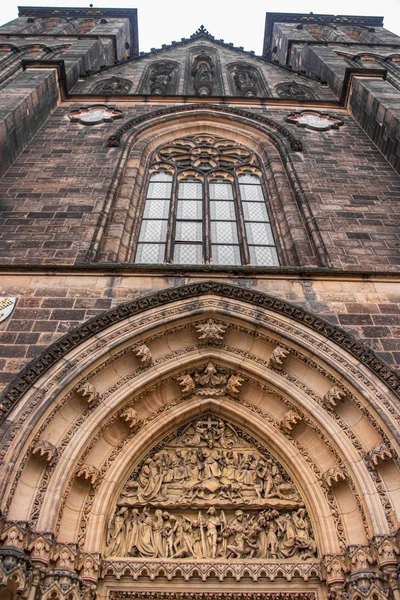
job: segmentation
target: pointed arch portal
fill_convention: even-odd
[[[398,462],[398,379],[373,354],[339,329],[297,307],[255,291],[216,282],[205,282],[162,291],[121,306],[96,317],[57,342],[23,371],[2,396],[6,414],[2,428],[2,552],[9,552],[11,569],[2,575],[11,599],[28,585],[41,587],[42,598],[81,598],[95,587],[99,598],[161,598],[172,590],[177,597],[207,600],[214,592],[231,597],[295,598],[310,599],[335,598],[344,590],[356,599],[362,579],[379,599],[389,597],[388,578],[397,564],[394,542],[400,512]],[[41,579],[32,580],[32,573],[42,571]]]

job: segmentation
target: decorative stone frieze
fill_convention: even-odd
[[[346,392],[337,386],[333,386],[323,397],[323,406],[329,410],[334,410],[339,402],[344,401],[346,397]]]
[[[175,600],[215,600],[216,595],[219,600],[318,600],[314,591],[296,592],[264,592],[260,593],[238,592],[218,592],[217,594],[213,592],[197,592],[190,591],[186,592],[174,592],[173,596]],[[110,593],[110,600],[170,600],[170,593],[166,592],[143,592],[119,591]],[[250,567],[249,572],[253,570]]]
[[[303,417],[296,411],[290,409],[283,417],[280,422],[280,427],[282,431],[286,433],[291,434],[294,426],[301,421]]]
[[[57,449],[54,445],[49,442],[45,440],[39,440],[34,446],[32,452],[33,455],[37,455],[42,457],[47,461],[45,462],[50,462],[57,454]]]
[[[139,359],[142,367],[147,367],[151,365],[153,360],[152,355],[148,347],[144,344],[142,344],[134,349],[134,353]]]
[[[370,464],[377,468],[380,462],[384,462],[392,458],[392,454],[390,450],[383,444],[375,447],[366,454],[366,458]]]
[[[343,469],[336,467],[332,467],[327,471],[323,474],[322,481],[322,485],[327,488],[332,488],[336,484],[346,480],[347,476]]]
[[[88,482],[93,486],[99,478],[100,474],[100,470],[92,465],[84,464],[76,471],[76,476]]]
[[[199,340],[210,343],[218,341],[223,340],[225,331],[228,326],[217,322],[210,318],[205,323],[201,323],[196,325],[195,326]]]
[[[270,356],[268,364],[268,368],[278,370],[282,369],[284,361],[289,354],[289,350],[281,346],[277,346],[272,352]]]
[[[81,384],[76,387],[76,393],[86,400],[89,405],[93,405],[99,401],[101,397],[100,393],[98,391],[94,386],[94,385],[89,382],[84,382],[86,383]]]

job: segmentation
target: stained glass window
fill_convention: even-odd
[[[165,263],[187,265],[213,264],[223,266],[247,265],[268,266],[279,266],[279,260],[262,181],[262,173],[258,165],[258,158],[247,149],[231,140],[225,140],[208,134],[179,139],[155,151],[153,169],[157,169],[150,176],[138,234],[135,258],[135,263],[156,264]]]

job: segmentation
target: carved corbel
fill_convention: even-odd
[[[347,571],[348,573],[348,568],[345,556],[341,555],[326,555],[323,560],[323,564],[325,572],[328,585],[344,582]]]
[[[142,424],[142,420],[139,416],[135,409],[131,407],[129,407],[123,411],[120,416],[123,421],[127,424],[131,431],[136,432],[140,428]]]
[[[333,386],[323,397],[323,403],[325,407],[329,410],[334,410],[336,407],[339,401],[344,401],[347,395],[345,391],[341,389],[337,386]]]
[[[89,381],[84,383],[77,386],[75,391],[79,395],[84,399],[85,399],[88,405],[93,405],[100,400],[101,396],[97,389]]]
[[[81,553],[78,558],[78,569],[81,578],[85,583],[90,584],[97,584],[98,579],[99,575],[100,561],[100,555],[96,553],[97,554],[93,554]]]
[[[134,349],[133,351],[135,355],[139,358],[141,366],[146,367],[150,366],[152,364],[153,360],[152,355],[148,347],[144,344],[142,344]]]
[[[278,345],[272,352],[270,356],[268,364],[268,368],[272,369],[279,370],[283,368],[283,364],[285,360],[289,354],[289,350],[283,347]]]
[[[375,560],[371,553],[370,549],[366,546],[350,546],[348,549],[348,554],[350,559],[351,569],[352,573],[362,570],[369,570],[371,565],[375,562]]]
[[[28,524],[25,522],[11,522],[5,524],[3,531],[0,537],[0,539],[3,543],[4,546],[8,547],[17,548],[21,550],[25,548],[27,542],[28,530]]]
[[[221,323],[219,323],[210,318],[206,322],[195,325],[195,328],[197,332],[198,340],[204,341],[209,343],[216,342],[223,340],[225,331],[227,328],[227,326]]]
[[[343,469],[337,467],[333,467],[326,471],[323,475],[321,479],[323,487],[327,489],[332,488],[335,484],[346,480],[347,476]]]
[[[192,377],[188,374],[177,377],[176,380],[178,382],[181,388],[181,392],[183,396],[188,396],[194,393],[195,389],[195,383]]]
[[[298,412],[293,410],[289,410],[283,417],[280,422],[280,426],[281,430],[285,433],[291,434],[293,428],[296,424],[302,420],[302,416]]]
[[[230,376],[226,385],[226,391],[227,393],[235,396],[239,394],[240,393],[240,389],[239,389],[242,385],[244,381],[245,380],[238,375],[234,374]]]
[[[366,458],[372,466],[377,467],[380,462],[384,462],[392,458],[392,454],[390,450],[383,444],[375,447],[366,454]]]
[[[56,569],[46,572],[40,587],[41,594],[40,596],[41,600],[82,600],[82,587],[77,574],[71,570]]]
[[[47,533],[43,534],[39,533],[37,534],[31,534],[30,541],[28,548],[30,552],[30,557],[32,561],[35,565],[43,566],[47,566],[49,564],[51,552],[54,544],[54,539],[52,533]]]
[[[57,454],[57,449],[54,445],[49,442],[45,440],[39,440],[34,446],[32,450],[32,455],[37,455],[44,458],[48,464]]]
[[[378,565],[383,568],[392,565],[397,565],[400,552],[399,546],[396,539],[391,536],[380,536],[374,538],[373,543],[373,548],[375,549],[375,553]]]
[[[88,482],[93,485],[97,482],[100,476],[100,472],[98,468],[97,468],[92,465],[84,464],[76,470],[76,476]]]

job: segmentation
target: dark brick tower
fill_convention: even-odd
[[[263,57],[214,37],[202,26],[189,37],[139,53],[136,9],[21,8],[17,19],[0,27],[0,273],[1,497],[0,600],[72,600],[163,599],[171,591],[181,600],[235,599],[249,599],[284,600],[400,600],[397,580],[399,499],[400,285],[399,277],[400,123],[400,38],[384,29],[381,17],[267,13]],[[156,497],[154,478],[165,495],[191,454],[175,454],[174,475],[169,474],[158,449],[185,430],[199,416],[217,436],[204,451],[199,473],[212,472],[214,489],[194,488],[195,520],[188,507],[173,522],[198,531],[201,558],[182,533],[172,551],[162,550],[163,528],[157,530],[154,510],[166,510],[165,523],[177,508]],[[242,457],[251,445],[268,448],[266,463],[241,459],[229,470],[229,451],[240,437],[235,427],[247,432]],[[263,509],[258,515],[248,498],[233,495],[250,492],[252,477]],[[141,484],[150,507],[140,504],[140,521],[135,522],[134,494]],[[214,543],[211,506],[200,502],[217,503]],[[153,475],[137,475],[144,464],[152,465]],[[197,427],[197,444],[205,443],[203,425]],[[128,546],[137,525],[140,544]],[[273,470],[262,479],[260,473],[267,462]],[[233,485],[221,473],[236,473]]]

